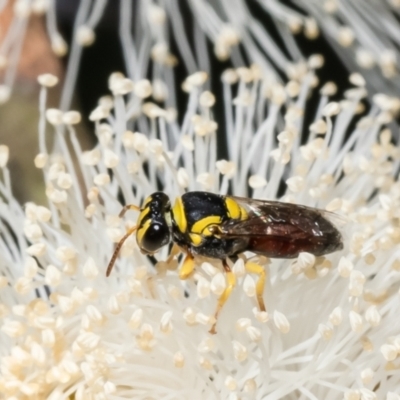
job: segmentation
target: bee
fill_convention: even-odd
[[[168,244],[174,242],[167,263],[180,253],[186,254],[180,269],[179,278],[185,280],[194,273],[196,255],[220,260],[227,277],[227,285],[218,302],[215,314],[215,322],[210,331],[216,333],[216,321],[223,306],[229,297],[235,284],[235,277],[227,261],[235,262],[240,254],[247,251],[271,258],[295,258],[302,252],[309,252],[318,257],[343,249],[343,242],[341,233],[327,217],[329,213],[315,208],[275,201],[268,201],[221,195],[200,191],[188,192],[177,198],[173,207],[168,196],[162,192],[155,192],[147,198],[141,208],[134,205],[125,205],[120,214],[120,218],[129,210],[139,211],[136,227],[130,228],[118,243],[107,268],[106,277],[110,274],[119,252],[125,240],[132,234],[136,232],[137,243],[142,253],[152,255]],[[256,292],[259,310],[266,311],[263,296],[266,274],[265,270],[262,266],[250,262],[245,264],[248,272],[257,274]]]

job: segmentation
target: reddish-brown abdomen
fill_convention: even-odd
[[[324,238],[318,237],[310,237],[306,239],[284,239],[275,237],[263,236],[254,236],[249,239],[247,250],[273,258],[295,258],[302,252],[306,252],[314,254],[316,256],[320,256],[340,250],[343,248],[342,240],[340,235],[331,234]]]

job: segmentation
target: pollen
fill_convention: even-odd
[[[247,274],[243,282],[243,290],[245,294],[249,297],[254,297],[256,293],[256,287],[255,282],[252,276],[248,275]]]
[[[173,328],[172,320],[173,312],[171,311],[166,311],[162,316],[160,322],[160,331],[165,334],[168,334],[172,332]]]
[[[380,350],[384,358],[388,361],[392,361],[396,359],[398,354],[397,350],[395,346],[390,344],[385,344],[381,346]]]
[[[363,327],[363,320],[361,315],[355,311],[350,311],[349,315],[350,325],[353,332],[355,332],[359,333],[362,331]]]
[[[38,80],[39,84],[45,87],[49,87],[47,88],[53,87],[58,84],[59,79],[55,76],[53,74],[47,73],[38,76]]]
[[[56,267],[52,265],[48,265],[46,269],[45,276],[45,280],[48,285],[54,287],[58,286],[61,282],[61,280],[62,276],[60,271]]]
[[[174,354],[173,359],[174,366],[177,368],[183,368],[185,364],[185,359],[182,353],[180,352],[178,352]]]
[[[82,155],[82,161],[85,165],[94,166],[98,164],[101,158],[101,154],[99,150],[97,149],[92,149],[94,150],[84,152]]]
[[[275,325],[281,332],[285,334],[289,332],[290,330],[290,324],[288,320],[284,314],[276,310],[275,310],[273,314],[273,318]]]
[[[219,160],[221,161],[217,161],[216,165],[218,169],[221,174],[226,176],[229,178],[231,178],[234,174],[236,170],[236,168],[235,163],[224,160]]]
[[[94,184],[101,187],[110,183],[110,176],[106,173],[103,173],[96,175],[93,180]]]
[[[250,175],[248,182],[249,182],[249,186],[254,189],[257,189],[265,187],[267,184],[267,182],[265,178],[259,175],[252,175],[251,177]]]
[[[98,276],[99,272],[94,260],[91,256],[85,263],[83,266],[83,275],[88,279],[94,279]]]
[[[196,324],[196,314],[192,308],[188,307],[184,310],[183,315],[183,317],[188,325],[192,325]]]
[[[209,281],[202,277],[199,277],[197,284],[197,294],[199,298],[204,298],[208,296],[210,292],[210,285]],[[214,289],[213,292],[215,293]]]
[[[142,322],[143,316],[143,310],[139,308],[140,309],[136,309],[132,314],[128,324],[129,324],[129,327],[133,330],[138,329]]]
[[[231,391],[233,391],[237,390],[237,383],[233,377],[231,376],[227,376],[224,383],[227,388]]]
[[[209,337],[200,342],[197,349],[199,353],[207,353],[211,352],[215,349],[215,345],[216,347],[214,340],[211,338]]]
[[[235,359],[239,361],[240,362],[242,362],[246,360],[248,356],[248,351],[246,347],[241,343],[237,341],[232,341],[233,350]]]
[[[46,112],[46,117],[47,121],[53,125],[61,125],[63,122],[63,114],[61,110],[55,109],[48,109]]]
[[[153,90],[150,81],[146,79],[142,79],[135,83],[134,88],[134,94],[141,99],[144,99],[150,96],[151,96]]]

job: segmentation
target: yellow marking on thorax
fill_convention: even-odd
[[[144,209],[148,206],[149,203],[153,200],[153,196],[151,195],[147,197],[143,203],[141,208]]]
[[[201,235],[200,234],[190,233],[189,236],[191,241],[194,246],[199,246],[202,242],[203,239]]]
[[[142,208],[142,210],[139,215],[137,222],[137,226],[140,227],[141,224],[146,215],[150,212],[150,207],[144,207],[146,208]]]
[[[213,234],[207,229],[206,228],[210,225],[219,225],[221,222],[221,217],[219,216],[208,216],[194,223],[191,229],[191,232],[194,233],[202,234],[206,236],[210,236]]]
[[[187,228],[187,221],[186,217],[182,200],[179,196],[176,200],[174,207],[172,209],[173,218],[175,221],[179,229],[182,233],[185,233]]]
[[[136,237],[136,239],[139,246],[140,247],[143,240],[143,237],[145,233],[151,224],[153,220],[149,219],[137,230]]]
[[[191,229],[189,234],[191,241],[194,246],[200,246],[203,241],[203,236],[211,236],[215,233],[209,230],[209,227],[221,224],[221,216],[208,216],[194,223]]]
[[[141,207],[141,211],[138,218],[137,222],[137,226],[140,227],[141,224],[146,215],[150,212],[150,207],[148,207],[149,203],[152,201],[153,197],[151,195],[146,198]]]
[[[247,218],[247,214],[246,210],[242,207],[233,199],[229,197],[225,197],[225,205],[227,209],[229,219],[230,218],[235,219],[244,220]]]

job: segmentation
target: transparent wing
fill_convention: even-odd
[[[329,212],[305,206],[275,201],[268,201],[251,199],[231,196],[248,212],[248,218],[243,221],[228,221],[221,226],[222,234],[227,237],[254,236],[269,236],[283,240],[304,239],[310,237],[318,237],[322,238],[327,236],[331,233],[337,233],[337,229],[331,221],[341,217]]]
[[[246,241],[246,250],[274,258],[295,258],[302,252],[308,252],[320,256],[334,252],[343,248],[342,235],[335,226],[327,217],[331,214],[314,208],[288,203],[269,201],[256,200],[234,197],[233,199],[247,210],[247,218],[241,221],[229,220],[221,224],[219,236],[226,239],[241,238]]]

